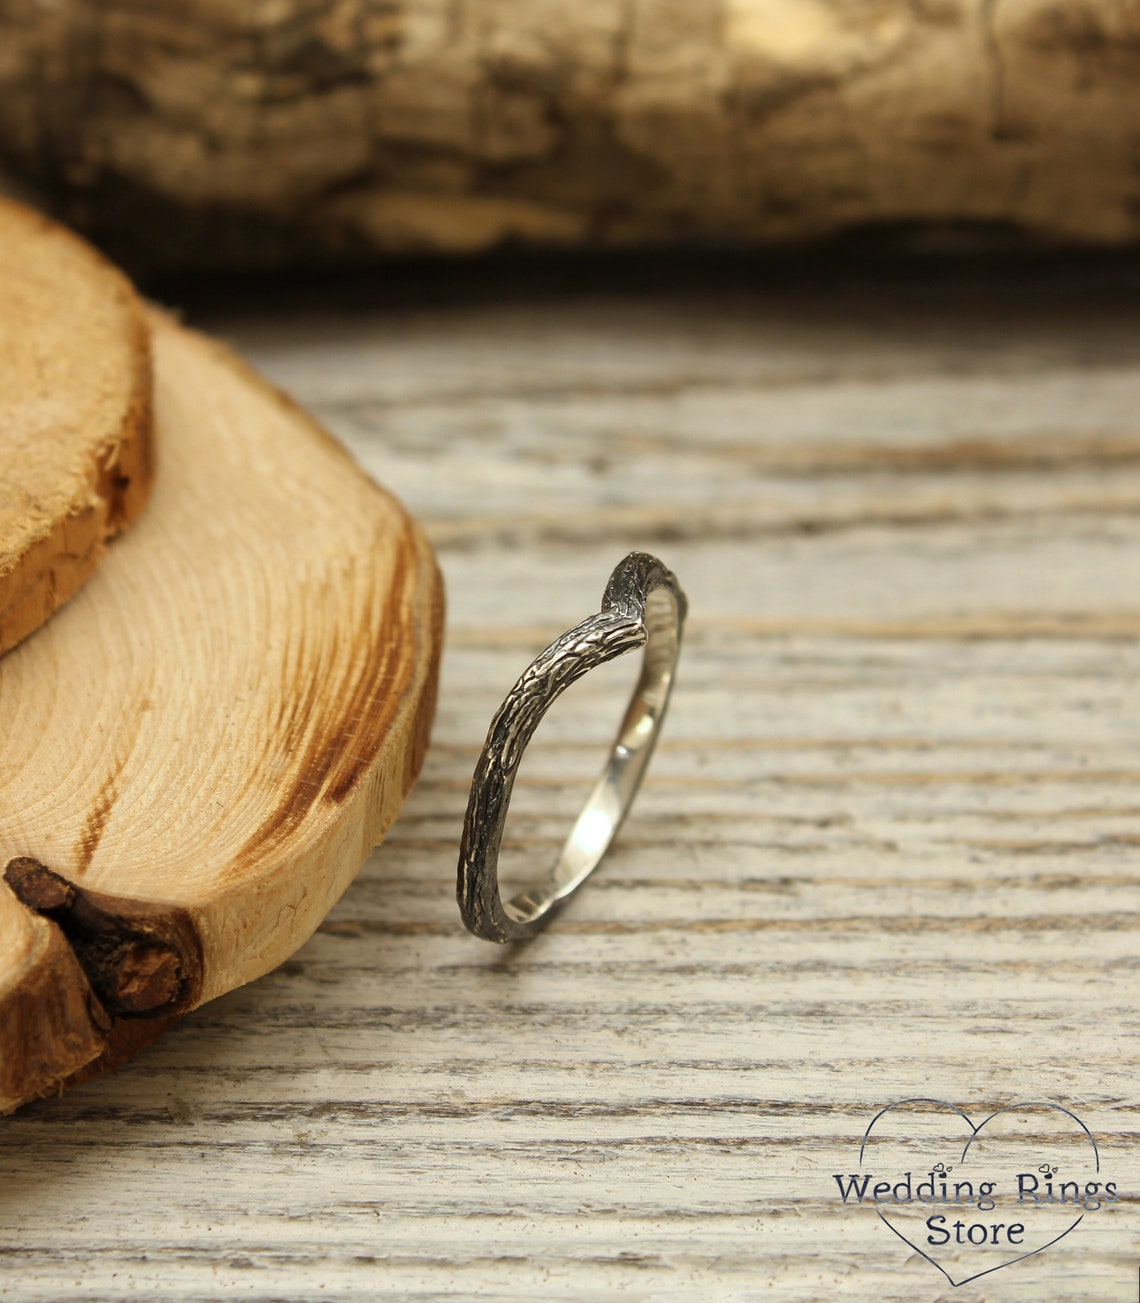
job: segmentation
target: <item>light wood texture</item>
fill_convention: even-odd
[[[1059,240],[1118,244],[1139,238],[1140,16],[1122,0],[585,0],[562,6],[542,0],[285,0],[256,4],[168,0],[158,13],[131,0],[8,0],[0,6],[0,145],[23,181],[38,183],[74,220],[88,224],[124,258],[189,266],[310,261],[394,250],[471,251],[510,241],[557,245],[707,237],[775,241],[808,238],[876,223],[980,223]]]
[[[497,306],[499,276],[476,298],[426,309],[422,284],[380,309],[300,310],[204,317],[315,410],[427,523],[448,581],[449,614],[438,718],[422,778],[382,847],[309,943],[277,972],[196,1012],[122,1071],[4,1121],[0,1272],[12,1299],[441,1299],[644,1299],[1000,1303],[1132,1303],[1136,1293],[1138,843],[1140,839],[1140,303],[1133,280],[894,284],[739,288],[755,271],[733,265],[719,274],[720,289],[627,297],[595,291]],[[468,780],[493,709],[535,650],[596,606],[612,563],[638,545],[674,567],[692,602],[677,689],[654,766],[611,860],[541,939],[501,950],[462,933],[453,880]],[[839,1206],[831,1173],[851,1170],[864,1127],[884,1103],[930,1093],[977,1113],[1025,1098],[1064,1101],[1090,1125],[1128,1197],[1040,1257],[955,1291],[882,1227]],[[580,682],[540,730],[517,783],[504,875],[551,856],[597,771],[634,663]]]
[[[125,278],[80,239],[30,209],[0,197],[0,629],[0,655],[36,629],[87,580],[105,549],[106,540],[135,519],[145,504],[153,475],[150,347],[141,303]]]
[[[394,499],[367,479],[328,435],[220,347],[155,316],[156,421],[163,459],[151,509],[66,610],[0,662],[0,707],[6,726],[0,785],[0,865],[17,856],[0,891],[0,1109],[43,1092],[104,1051],[116,1058],[146,1029],[119,1020],[166,1018],[259,976],[292,954],[320,922],[395,816],[422,762],[433,710],[441,615],[439,579],[423,534]]]

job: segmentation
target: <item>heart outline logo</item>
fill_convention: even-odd
[[[930,1105],[953,1114],[962,1120],[970,1131],[958,1161],[960,1165],[965,1162],[971,1148],[986,1126],[1003,1115],[1031,1109],[1048,1109],[1064,1115],[1078,1125],[1090,1144],[1093,1154],[1093,1171],[1099,1175],[1100,1165],[1099,1150],[1091,1131],[1081,1119],[1063,1106],[1047,1101],[1032,1101],[1013,1104],[994,1111],[975,1126],[965,1111],[946,1101],[927,1097],[912,1097],[887,1105],[870,1120],[860,1145],[859,1164],[862,1168],[868,1142],[877,1123],[891,1111],[911,1105]],[[910,1248],[939,1270],[951,1286],[955,1288],[1039,1254],[1072,1232],[1084,1219],[1084,1211],[1063,1230],[1045,1243],[1007,1260],[985,1268],[956,1281],[939,1261],[913,1241],[876,1206],[876,1214],[884,1225]]]

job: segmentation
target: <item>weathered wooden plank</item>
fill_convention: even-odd
[[[710,1298],[802,1300],[1130,1300],[1135,1296],[1140,840],[1140,311],[1106,288],[1048,291],[882,289],[873,310],[812,297],[611,299],[214,318],[253,358],[316,410],[429,523],[449,584],[449,628],[435,737],[422,779],[384,845],[310,943],[280,971],[203,1008],[125,1070],[6,1120],[0,1193],[0,1280],[16,1299],[161,1298]],[[652,545],[683,579],[694,608],[678,692],[654,768],[612,860],[548,932],[528,947],[498,950],[463,935],[454,902],[454,864],[469,775],[492,710],[533,651],[595,605],[613,560],[635,545]],[[1085,1119],[1127,1195],[1042,1255],[955,1290],[873,1218],[841,1207],[831,1174],[852,1170],[863,1129],[884,1103],[931,1093],[979,1114],[1022,1099],[1057,1099]],[[505,868],[551,854],[599,764],[631,666],[586,678],[545,722],[520,776]]]

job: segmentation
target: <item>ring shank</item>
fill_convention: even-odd
[[[634,553],[618,566],[608,584],[601,612],[581,623],[546,648],[517,682],[494,719],[474,775],[461,848],[457,894],[465,925],[478,936],[501,942],[533,936],[556,907],[578,889],[604,857],[628,813],[652,755],[672,689],[688,603],[675,578],[655,557]],[[525,747],[551,703],[571,684],[591,669],[639,647],[644,647],[641,672],[607,761],[547,878],[503,903],[497,881],[497,862],[513,784]]]
[[[548,880],[514,897],[503,906],[508,917],[516,923],[532,923],[548,912],[555,904],[571,895],[595,869],[613,842],[636,795],[654,749],[664,711],[668,703],[679,649],[680,631],[676,599],[668,588],[660,587],[648,595],[645,622],[647,634],[642,669],[606,765],[576,821]]]

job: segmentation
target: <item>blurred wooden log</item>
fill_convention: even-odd
[[[465,4],[294,0],[256,6],[175,0],[159,9],[118,0],[0,0],[0,144],[12,167],[126,256],[171,264],[248,264],[354,256],[377,250],[478,250],[509,240],[558,245],[708,238],[780,241],[814,237],[869,223],[998,223],[1050,240],[1118,244],[1140,236],[1140,10],[1108,0],[723,0],[705,5],[677,0],[588,0],[566,7],[535,0],[466,0]]]
[[[145,504],[152,480],[150,344],[143,308],[128,282],[85,243],[28,208],[0,199],[0,654],[37,628],[84,583],[105,551],[106,540],[135,519]]]
[[[149,1038],[131,1020],[158,1024],[277,966],[312,933],[394,818],[422,762],[433,710],[441,620],[441,589],[432,554],[418,527],[394,500],[363,475],[333,439],[219,347],[155,317],[156,425],[163,458],[151,508],[66,609],[0,661],[0,713],[5,725],[4,765],[0,766],[0,864],[8,864],[0,891],[0,1111],[45,1091],[93,1060],[110,1062]]]

